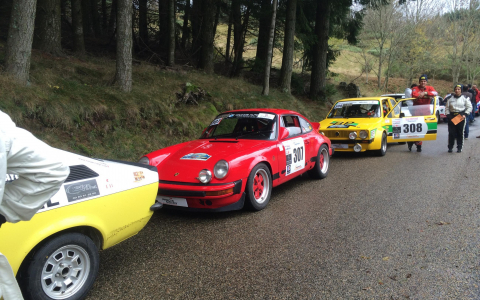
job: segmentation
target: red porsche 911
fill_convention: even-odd
[[[329,169],[330,156],[332,152],[330,140],[318,132],[319,123],[312,124],[303,116],[296,112],[282,109],[249,109],[224,112],[217,116],[203,132],[199,139],[167,147],[145,155],[140,159],[141,163],[157,166],[159,177],[159,186],[157,200],[166,206],[173,206],[194,211],[225,211],[242,209],[244,205],[253,210],[258,211],[266,207],[270,199],[272,188],[306,172],[314,178],[322,179],[326,177]]]

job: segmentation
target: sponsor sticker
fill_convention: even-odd
[[[219,119],[216,119],[213,121],[212,122],[210,125],[211,126],[217,125],[221,122],[222,118],[217,118]]]
[[[142,179],[146,179],[145,178],[143,171],[139,171],[137,172],[133,172],[135,180],[135,182],[138,182],[144,180]]]
[[[203,153],[191,153],[182,157],[181,160],[199,160],[204,161],[208,160],[211,156],[207,154]]]
[[[276,115],[265,113],[259,113],[258,116],[258,118],[261,118],[273,120],[275,116]]]
[[[285,150],[286,162],[286,176],[287,176],[301,170],[305,167],[305,146],[304,142],[302,138],[298,138],[283,142]]]
[[[93,197],[100,195],[100,192],[97,183],[96,179],[90,179],[92,180],[87,180],[70,184],[64,186],[68,201],[69,202],[77,201],[83,199]]]

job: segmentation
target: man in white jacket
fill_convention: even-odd
[[[56,155],[56,150],[33,136],[30,132],[17,127],[8,115],[0,110],[0,225],[6,222],[14,223],[30,220],[34,215],[59,189],[69,174],[69,167],[59,160]],[[0,299],[9,300],[23,299],[12,271],[7,259],[0,252]],[[18,179],[8,183],[5,182],[7,173],[18,176]]]

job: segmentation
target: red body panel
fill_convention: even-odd
[[[226,210],[242,208],[234,205],[241,200],[244,194],[248,177],[252,169],[259,163],[265,163],[270,169],[273,186],[276,186],[306,172],[315,166],[315,159],[321,144],[327,144],[331,155],[330,140],[311,128],[310,132],[303,133],[281,141],[278,140],[278,129],[281,125],[280,117],[284,115],[298,116],[309,122],[306,118],[293,111],[274,109],[250,109],[252,110],[230,111],[225,113],[246,112],[266,112],[276,114],[277,133],[275,140],[237,139],[200,139],[164,148],[145,155],[149,160],[151,165],[157,166],[159,177],[159,195],[167,197],[176,198],[186,201],[188,208],[197,209]],[[287,175],[286,164],[286,151],[292,144],[294,140],[298,145],[305,148],[305,166],[297,166],[297,170],[291,170],[291,174]],[[220,160],[228,161],[229,167],[228,174],[222,179],[218,179],[213,176],[210,182],[206,184],[201,183],[198,178],[200,170],[207,169],[213,173],[214,166]],[[198,160],[186,159],[185,156],[193,153],[206,155]],[[224,195],[219,196],[207,195],[206,192],[229,191]],[[233,192],[228,190],[233,188]],[[232,205],[236,207],[228,208]]]

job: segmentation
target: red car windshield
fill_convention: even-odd
[[[222,114],[216,117],[202,135],[200,139],[213,139],[225,138],[244,139],[267,140],[275,139],[276,133],[276,114],[266,113],[237,112],[235,113],[230,113]]]

